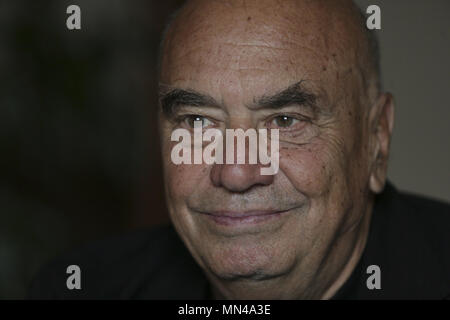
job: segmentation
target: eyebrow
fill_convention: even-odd
[[[254,99],[253,105],[248,107],[253,110],[258,109],[279,109],[291,105],[299,105],[311,107],[313,109],[317,109],[316,103],[317,97],[316,95],[301,87],[303,80],[291,85],[287,88],[274,94],[269,96],[265,95],[257,99]]]
[[[293,104],[307,106],[316,111],[317,107],[315,103],[317,99],[316,95],[302,88],[301,83],[304,81],[300,81],[291,85],[287,88],[272,95],[264,95],[258,98],[255,98],[252,104],[248,107],[253,110],[262,109],[279,109]],[[178,107],[184,106],[207,107],[221,108],[220,104],[212,97],[206,94],[200,93],[194,90],[188,89],[182,89],[176,88],[164,93],[160,93],[159,98],[163,113],[167,116],[173,115]]]
[[[178,107],[185,106],[189,106],[204,107],[206,106],[220,108],[219,103],[215,99],[208,95],[200,93],[190,89],[179,89],[177,88],[165,93],[160,93],[159,98],[161,106],[163,113],[167,116],[171,116],[175,112]]]

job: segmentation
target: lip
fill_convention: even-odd
[[[219,225],[230,226],[251,225],[266,222],[280,218],[282,215],[291,210],[260,210],[242,211],[244,212],[236,211],[227,211],[205,212],[199,212],[205,215]]]

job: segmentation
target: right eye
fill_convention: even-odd
[[[184,120],[187,125],[191,128],[194,128],[195,122],[197,121],[201,122],[201,128],[206,128],[211,126],[215,124],[212,121],[205,117],[200,115],[187,115]]]

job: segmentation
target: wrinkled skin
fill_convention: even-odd
[[[174,129],[186,126],[186,122],[160,113],[160,129],[166,193],[171,220],[186,245],[211,282],[217,297],[241,299],[294,299],[305,298],[324,299],[332,297],[350,275],[363,251],[367,236],[375,194],[381,192],[385,183],[389,145],[393,124],[393,104],[391,95],[379,93],[376,84],[376,75],[370,63],[369,52],[356,8],[349,1],[222,1],[189,1],[171,25],[164,42],[160,75],[161,93],[174,88],[194,90],[209,95],[220,103],[220,108],[184,106],[177,116],[200,115],[213,128],[278,128],[280,132],[280,171],[274,176],[260,176],[259,165],[174,165],[169,156],[175,143],[169,140]],[[258,97],[274,94],[300,81],[302,88],[315,95],[317,108],[313,110],[293,104],[278,110],[259,109],[253,105]],[[268,210],[284,211],[278,218],[261,223],[229,227],[217,223],[202,212]],[[285,114],[296,120],[285,128],[269,118]]]

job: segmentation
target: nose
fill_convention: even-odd
[[[271,184],[274,179],[274,175],[261,175],[261,164],[214,164],[210,175],[213,185],[217,187],[222,187],[232,192],[243,192],[255,186],[266,186]]]
[[[221,187],[231,192],[242,193],[256,186],[267,186],[273,183],[275,175],[261,174],[261,169],[268,165],[263,165],[255,159],[255,154],[258,154],[258,142],[260,138],[254,139],[250,138],[251,134],[243,140],[238,140],[245,145],[244,150],[240,149],[237,140],[232,134],[229,142],[230,136],[226,135],[226,140],[223,146],[224,152],[221,163],[213,163],[210,173],[210,178],[214,187]],[[248,124],[237,123],[230,127],[236,130],[245,130],[252,127]],[[234,161],[228,162],[230,154]],[[244,160],[242,164],[238,159]],[[249,158],[253,158],[252,162]]]

